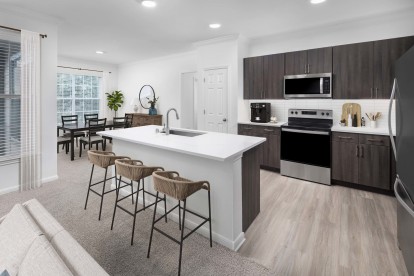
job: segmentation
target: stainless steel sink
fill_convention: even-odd
[[[205,134],[204,132],[198,132],[178,130],[171,129],[170,132],[171,135],[177,135],[181,136],[192,137],[199,136]]]

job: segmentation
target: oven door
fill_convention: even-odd
[[[289,128],[282,128],[281,137],[281,159],[287,161],[320,167],[331,168],[331,158],[330,131],[321,131],[305,130]]]

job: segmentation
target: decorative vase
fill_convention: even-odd
[[[370,121],[370,124],[371,128],[376,128],[376,121]]]
[[[157,115],[157,109],[156,109],[154,104],[151,104],[150,108],[149,109],[149,115]]]

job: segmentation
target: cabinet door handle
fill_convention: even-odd
[[[304,67],[305,69],[305,75],[307,72],[307,67],[306,63]]]
[[[308,69],[307,70],[309,75],[310,71],[310,64],[308,64]]]
[[[246,130],[252,130],[254,128],[248,127],[243,128]]]
[[[272,129],[264,129],[264,131],[270,132],[274,132],[273,131]]]
[[[376,142],[381,143],[385,142],[383,140],[371,139],[367,139],[367,141],[372,142]]]
[[[338,136],[339,139],[352,139],[352,137],[350,137]]]
[[[376,88],[375,91],[376,95],[376,99],[378,99],[378,90],[380,89]]]
[[[357,144],[356,149],[356,157],[359,157],[359,147]]]
[[[364,146],[361,146],[361,157],[364,158]]]

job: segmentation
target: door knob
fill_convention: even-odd
[[[225,118],[223,118],[223,122],[226,122],[228,120]]]

